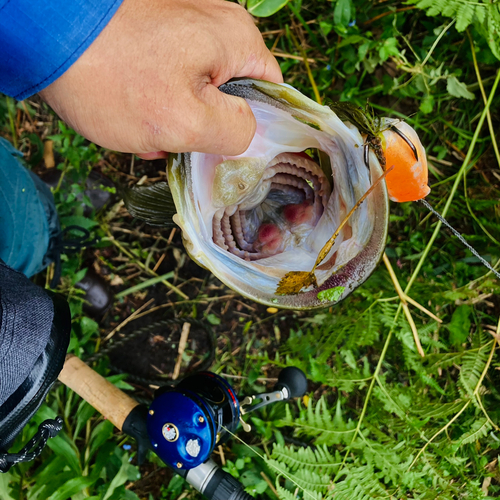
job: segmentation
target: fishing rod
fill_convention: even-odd
[[[297,367],[286,367],[279,373],[278,380],[272,391],[249,396],[238,397],[234,389],[223,377],[211,372],[200,372],[185,378],[175,386],[163,386],[158,389],[150,406],[140,404],[115,386],[74,355],[68,355],[59,377],[60,381],[80,396],[119,429],[136,440],[139,465],[145,460],[147,451],[151,450],[169,467],[209,500],[249,500],[253,498],[245,492],[242,484],[218,466],[210,457],[215,447],[225,442],[240,424],[247,433],[252,427],[241,418],[247,414],[270,404],[303,396],[308,388],[305,374]]]

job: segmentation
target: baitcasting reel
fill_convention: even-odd
[[[153,450],[165,463],[178,470],[190,470],[206,462],[216,446],[226,441],[240,423],[245,431],[251,431],[250,425],[242,420],[242,416],[266,405],[304,395],[307,389],[307,380],[304,373],[296,367],[287,367],[280,372],[277,383],[272,392],[245,397],[239,400],[234,390],[226,380],[212,372],[201,372],[184,379],[175,388],[163,387],[158,390],[148,412],[147,423],[147,431]]]

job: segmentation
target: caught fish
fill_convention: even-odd
[[[421,197],[427,194],[425,153],[415,133],[405,123],[388,121],[373,125],[357,108],[345,106],[334,111],[311,100],[290,86],[242,78],[219,87],[221,91],[244,98],[252,109],[257,123],[256,133],[247,151],[238,157],[199,153],[171,154],[167,165],[168,183],[130,189],[124,193],[124,200],[131,214],[157,225],[176,223],[181,229],[186,251],[195,262],[208,269],[230,288],[257,302],[282,308],[305,309],[328,306],[340,301],[368,278],[382,257],[387,237],[389,211],[387,183],[397,170],[391,163],[405,164],[406,173],[401,174],[407,183],[402,197]],[[280,285],[293,272],[311,277],[294,291]],[[390,196],[397,200],[400,194],[398,173]],[[356,204],[371,189],[362,204]]]

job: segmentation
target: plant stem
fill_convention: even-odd
[[[500,70],[498,70],[496,76],[490,95],[481,116],[470,145],[469,149],[461,167],[456,177],[445,206],[442,212],[442,216],[445,217],[450,207],[462,176],[466,169],[470,161],[476,143],[488,111],[495,94],[497,88],[500,81]],[[408,284],[405,289],[405,294],[409,294],[408,293],[418,275],[432,246],[440,231],[442,224],[439,220],[434,231],[412,275]]]
[[[117,299],[136,292],[148,287],[152,286],[164,280],[171,279],[175,273],[171,271],[163,275],[152,278],[136,285],[126,289],[116,294],[115,296]]]
[[[135,261],[142,269],[151,275],[158,277],[158,274],[153,271],[145,266],[140,260],[136,260],[136,257],[132,253],[127,250],[116,240],[108,229],[107,232],[108,239],[118,248],[129,257]],[[164,279],[160,280],[164,285],[173,290],[184,299],[187,300],[190,298],[185,294],[178,288]]]
[[[319,43],[317,38],[313,32],[303,18],[300,13],[295,7],[293,4],[293,2],[289,2],[287,5],[295,16],[300,22],[303,26],[309,35],[311,39],[316,46],[320,51],[322,51],[322,47]]]
[[[475,50],[475,46],[469,31],[467,28],[467,33],[471,47],[471,49],[475,71],[477,76],[478,83],[483,99],[485,106],[487,103],[487,98],[480,72],[477,61]],[[499,168],[500,166],[500,154],[492,122],[491,114],[488,108],[487,115],[487,120],[493,147],[497,161]]]
[[[364,405],[351,441],[346,451],[340,468],[332,482],[335,483],[343,469],[349,453],[356,438],[361,428],[362,423],[367,410],[369,400],[385,357],[392,337],[393,332],[402,309],[402,304],[401,301],[395,314],[394,320],[386,340],[378,362],[365,398]]]

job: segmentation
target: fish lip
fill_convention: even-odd
[[[378,198],[373,203],[381,212],[375,213],[372,234],[361,251],[345,264],[343,268],[329,277],[316,289],[295,295],[276,295],[272,296],[267,292],[257,292],[255,286],[245,285],[239,281],[239,276],[231,275],[217,267],[217,263],[202,251],[194,242],[200,233],[199,220],[184,221],[189,215],[189,201],[194,207],[195,203],[193,195],[191,171],[191,153],[177,154],[169,163],[168,172],[169,183],[178,209],[178,222],[183,232],[183,238],[187,252],[194,261],[209,270],[229,287],[244,296],[252,300],[268,306],[280,307],[284,309],[307,310],[329,307],[339,302],[349,295],[352,291],[366,281],[376,268],[381,260],[387,239],[389,207],[389,201],[385,181],[381,182],[370,196]],[[323,301],[317,298],[318,292],[329,289],[337,286],[345,286],[345,290],[337,301]],[[262,83],[269,85],[276,85],[265,82],[257,82],[247,79],[239,79],[234,83],[247,88],[251,88]],[[184,181],[183,185],[174,190],[171,186],[180,180]],[[381,176],[382,172],[376,160],[370,163],[375,166]],[[349,276],[350,271],[359,275],[356,280]],[[233,82],[225,84],[227,90]],[[188,223],[196,226],[187,227]],[[227,252],[221,249],[215,251]]]

